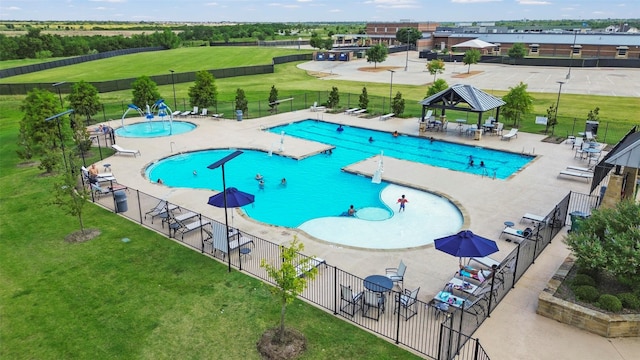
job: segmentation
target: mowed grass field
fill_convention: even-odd
[[[79,81],[101,81],[151,75],[169,74],[169,69],[180,72],[253,65],[271,63],[271,57],[304,52],[309,50],[284,49],[257,47],[196,47],[130,55],[102,60],[3,79],[0,83]],[[276,66],[273,74],[216,79],[219,102],[228,102],[227,107],[232,107],[237,88],[243,89],[250,103],[267,100],[271,86],[275,85],[279,92],[279,98],[293,97],[299,100],[323,92],[326,96],[333,86],[338,87],[341,98],[341,107],[356,103],[362,88],[366,86],[370,97],[388,98],[388,84],[333,80],[321,80],[296,67],[296,62]],[[569,94],[563,94],[555,134],[563,136],[583,130],[588,112],[596,107],[600,108],[601,125],[599,131],[601,140],[613,145],[634,125],[640,122],[632,115],[640,112],[640,102],[636,98]],[[557,97],[555,93],[530,93],[534,99],[534,108],[532,112],[524,116],[519,125],[521,131],[539,133],[545,128],[534,123],[535,116],[545,114],[550,105],[556,103]],[[417,86],[394,83],[394,93],[399,90],[406,101],[404,117],[417,117],[421,115],[421,106],[417,103],[424,98],[427,91],[426,86]],[[106,119],[117,119],[122,116],[123,108],[132,100],[131,90],[99,94],[105,105]],[[179,109],[189,109],[188,90],[194,83],[176,83],[175,88]],[[162,97],[170,103],[173,98],[173,89],[170,84],[158,87]],[[9,107],[19,106],[22,96],[0,98]],[[484,90],[498,97],[505,95],[506,91]],[[466,117],[467,114],[450,111],[450,117]],[[382,112],[382,105],[373,108],[371,112]],[[506,127],[514,125],[507,122]]]

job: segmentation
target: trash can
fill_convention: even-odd
[[[236,110],[236,115],[237,121],[242,121],[243,119],[243,114],[242,110]]]
[[[575,211],[571,213],[570,212],[571,222],[571,227],[570,231],[573,232],[578,232],[580,228],[580,223],[588,217],[588,214],[579,211]]]
[[[476,129],[474,133],[474,140],[481,140],[482,134],[482,130],[480,129]]]
[[[114,192],[114,194],[116,205],[116,213],[125,212],[128,210],[127,198],[126,195],[125,191],[121,190],[119,190]]]

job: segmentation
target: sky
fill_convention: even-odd
[[[428,0],[219,0],[0,0],[0,20],[59,20],[139,21],[220,22],[375,22],[411,21],[416,22],[466,22],[475,21],[569,19],[627,19],[640,17],[640,0]]]

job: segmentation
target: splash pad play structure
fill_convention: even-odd
[[[189,123],[179,124],[174,124],[173,119],[173,114],[171,108],[165,103],[163,99],[158,99],[151,107],[147,104],[145,112],[134,104],[129,104],[121,119],[121,126],[115,133],[121,136],[138,137],[169,136],[174,134],[174,125],[179,125],[180,133],[192,130],[195,126]],[[125,121],[127,114],[132,111],[134,111],[147,120],[142,123],[138,123],[126,126]]]

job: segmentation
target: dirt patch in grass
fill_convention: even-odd
[[[463,73],[451,76],[454,78],[467,78],[484,72],[482,71],[471,71],[467,73]]]
[[[79,230],[70,234],[65,237],[65,241],[69,243],[80,243],[88,241],[93,239],[101,234],[101,231],[98,229],[85,229],[84,232]]]
[[[306,339],[304,335],[295,329],[289,328],[285,328],[285,333],[281,342],[274,339],[277,334],[278,328],[272,328],[265,332],[257,344],[257,348],[263,359],[276,360],[286,360],[298,358],[306,349]]]
[[[326,77],[333,76],[333,74],[323,72],[311,71],[307,71],[307,74],[316,78],[322,78]]]
[[[541,141],[543,142],[557,144],[559,144],[565,141],[565,138],[560,136],[547,136]]]
[[[24,168],[36,166],[39,163],[36,161],[24,161],[26,162],[18,163],[17,166],[19,168]]]
[[[400,69],[402,67],[394,66],[379,66],[375,67],[361,67],[357,69],[358,71],[369,72],[380,72],[390,70]]]

